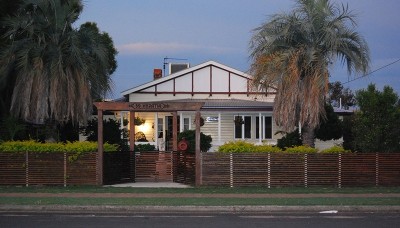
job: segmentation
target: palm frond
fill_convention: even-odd
[[[274,118],[278,126],[287,131],[291,131],[300,123],[306,126],[315,128],[320,123],[320,117],[324,118],[325,114],[324,103],[324,97],[328,91],[329,75],[329,66],[338,58],[347,65],[348,72],[366,72],[370,61],[368,47],[364,39],[355,30],[355,16],[349,9],[347,5],[332,4],[329,0],[297,0],[296,8],[292,12],[274,15],[265,23],[255,29],[249,45],[252,62],[250,71],[253,76],[253,87],[259,90],[276,87],[276,93],[274,105]]]

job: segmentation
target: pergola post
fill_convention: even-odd
[[[103,155],[104,151],[103,134],[103,110],[99,109],[98,110],[98,148],[97,167],[97,184],[101,186],[102,184],[103,186]]]
[[[195,136],[195,185],[198,187],[202,185],[202,169],[201,158],[200,139],[200,121],[201,115],[199,110],[196,111],[195,120],[196,125]]]
[[[130,151],[134,151],[135,143],[135,113],[134,111],[130,111],[130,115],[129,115],[130,117],[129,122],[130,128],[129,135]]]
[[[172,138],[173,142],[173,151],[177,151],[178,150],[177,145],[178,144],[177,141],[177,134],[178,136],[177,131],[178,131],[177,124],[177,113],[175,110],[173,113],[173,135],[172,133],[173,140]]]

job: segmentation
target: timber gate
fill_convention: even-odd
[[[120,152],[104,153],[104,161],[103,166],[104,168],[103,175],[104,184],[106,185],[122,183],[137,182],[174,182],[188,184],[194,184],[195,180],[195,155],[180,152],[164,151],[146,151],[136,152],[122,151]]]

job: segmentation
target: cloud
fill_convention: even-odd
[[[162,54],[169,53],[190,52],[197,51],[215,53],[226,53],[238,51],[239,49],[226,47],[206,46],[197,45],[180,43],[174,42],[164,43],[142,42],[135,42],[137,43],[132,43],[120,45],[116,46],[120,54],[131,54],[135,55],[139,54],[143,55],[144,54]]]

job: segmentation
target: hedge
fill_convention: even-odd
[[[0,143],[0,151],[7,152],[36,152],[40,153],[43,152],[56,152],[54,153],[62,152],[73,152],[80,153],[89,152],[93,152],[97,151],[97,142],[81,141],[83,142],[75,141],[77,142],[57,143],[43,143],[32,140],[26,141],[8,141]],[[105,143],[104,146],[104,151],[108,152],[111,151],[117,151],[118,145],[111,144]]]
[[[278,152],[287,153],[317,153],[318,149],[305,146],[298,146],[285,148],[285,151],[276,146],[263,144],[264,145],[257,145],[244,141],[234,141],[232,142],[228,142],[222,145],[218,148],[218,152],[223,153],[274,153]],[[320,153],[338,153],[351,152],[346,150],[339,146],[335,146],[330,148],[320,151]]]

